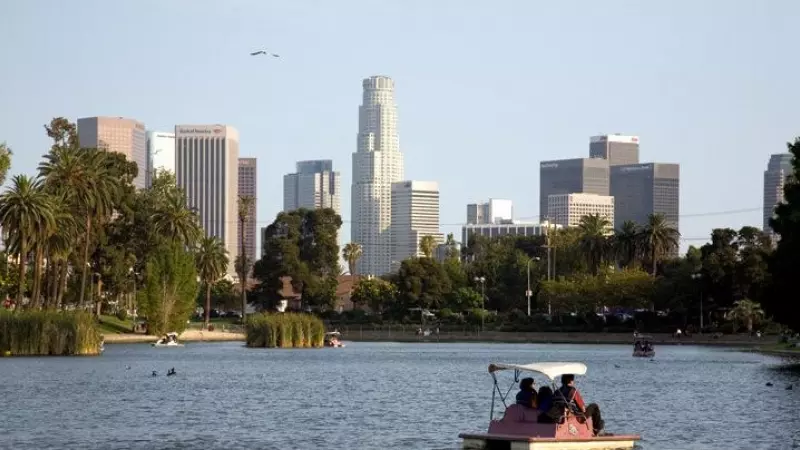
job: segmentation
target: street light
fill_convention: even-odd
[[[133,282],[133,300],[132,304],[133,308],[133,331],[136,332],[137,314],[138,311],[137,306],[137,285],[136,283],[139,273],[135,272],[134,268],[130,268],[129,272],[132,276]]]
[[[480,277],[474,277],[474,281],[481,284],[482,303],[481,326],[481,332],[484,328],[485,306],[485,284],[486,278],[482,276]]]
[[[703,330],[704,324],[703,301],[703,294],[702,285],[700,288],[700,333],[701,335]],[[699,280],[703,277],[701,273],[695,273],[690,276],[694,280]]]
[[[530,265],[533,260],[540,261],[541,257],[535,257],[533,258],[529,258],[527,264],[527,288],[526,292],[527,302],[527,316],[530,317],[531,315],[531,300],[532,292],[530,282]]]

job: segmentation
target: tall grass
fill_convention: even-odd
[[[263,313],[249,316],[246,325],[246,346],[251,347],[282,348],[297,348],[322,347],[325,331],[323,322],[317,317],[308,314],[286,313],[277,313],[271,314]]]
[[[11,312],[0,309],[0,354],[9,353],[16,356],[75,355],[96,355],[100,353],[101,343],[101,337],[95,326],[94,318],[88,313],[82,312],[31,311]]]

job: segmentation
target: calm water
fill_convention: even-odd
[[[350,343],[346,349],[293,350],[246,349],[239,343],[197,344],[180,349],[155,349],[146,345],[108,345],[105,355],[95,358],[0,358],[0,448],[20,449],[337,449],[350,448],[457,449],[459,431],[486,431],[492,385],[486,369],[489,361],[522,362],[554,360],[587,362],[590,371],[578,380],[585,399],[601,404],[609,432],[641,432],[643,449],[800,449],[800,373],[781,369],[776,358],[721,349],[684,346],[659,346],[656,361],[632,358],[629,346]],[[168,378],[162,375],[173,366],[179,375]],[[152,370],[160,371],[160,377],[151,378]],[[795,390],[784,390],[792,382]],[[776,387],[764,386],[770,380]]]

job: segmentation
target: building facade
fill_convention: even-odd
[[[606,135],[592,136],[590,139],[590,150],[589,154],[590,158],[597,158],[606,159],[610,166],[639,164],[639,140],[638,136],[629,136],[617,134]]]
[[[470,204],[467,205],[467,224],[487,224],[513,220],[513,201],[505,199],[489,199],[489,202]]]
[[[175,135],[171,132],[148,131],[146,134],[147,159],[148,161],[147,165],[148,169],[146,175],[146,186],[151,186],[153,179],[158,172],[164,171],[168,171],[175,175]]]
[[[230,261],[227,273],[236,279],[235,262],[238,255],[238,183],[239,135],[237,130],[232,127],[223,125],[176,125],[175,130],[176,154],[176,175],[177,183],[186,193],[188,206],[195,209],[199,215],[201,225],[207,236],[215,236],[223,241]]]
[[[792,154],[788,153],[771,155],[767,168],[764,173],[763,206],[763,230],[775,238],[774,234],[770,226],[769,221],[773,217],[775,207],[784,200],[784,186],[787,178],[793,173],[792,160]]]
[[[397,126],[397,110],[394,98],[394,83],[391,78],[384,76],[373,76],[362,81],[363,95],[362,104],[359,108],[359,129],[357,139],[357,150],[353,155],[351,202],[351,241],[362,246],[362,256],[358,262],[358,273],[365,275],[383,275],[391,270],[391,204],[392,184],[404,178],[403,156],[400,150]]]
[[[257,225],[257,162],[256,158],[238,158],[238,198],[249,197],[253,199],[248,212],[247,219],[244,225],[244,241],[245,253],[251,268],[257,259],[257,245],[256,241]],[[242,235],[241,225],[237,223],[237,242],[241,242]]]
[[[82,148],[97,148],[102,150],[120,153],[126,156],[126,160],[137,163],[138,173],[133,183],[135,187],[142,189],[146,187],[148,163],[146,140],[146,132],[144,124],[136,120],[119,117],[90,117],[86,118],[79,118],[77,122],[79,143]]]
[[[551,220],[548,210],[549,195],[576,193],[587,193],[601,195],[609,195],[610,184],[609,179],[609,165],[607,160],[599,158],[578,158],[572,159],[545,161],[540,162],[540,220]]]
[[[424,256],[419,245],[424,236],[434,236],[437,245],[443,242],[443,238],[439,228],[440,211],[439,192],[438,183],[429,181],[401,181],[392,184],[391,251],[391,265],[392,269],[399,267],[400,262],[408,258],[416,256]]]
[[[296,162],[296,173],[284,175],[283,186],[283,210],[287,212],[302,208],[311,209],[332,208],[337,214],[341,214],[340,173],[333,170],[333,164],[331,160],[314,160]]]
[[[545,236],[549,230],[562,229],[562,225],[553,224],[548,222],[536,223],[518,222],[514,223],[490,224],[469,224],[462,227],[462,245],[467,247],[471,236],[483,236],[488,238],[492,238],[504,236]]]
[[[609,221],[608,230],[609,232],[613,231],[614,221],[614,197],[583,193],[573,193],[569,194],[557,194],[549,196],[548,201],[548,210],[552,223],[560,225],[564,227],[574,227],[579,225],[582,217],[589,215],[597,215]]]
[[[661,214],[672,227],[679,229],[680,185],[680,168],[679,164],[659,163],[640,164],[615,166],[611,168],[611,194],[614,198],[614,218],[615,228],[619,228],[625,221],[632,221],[639,225],[645,225],[650,214]]]

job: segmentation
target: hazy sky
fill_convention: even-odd
[[[331,159],[342,174],[343,238],[349,239],[351,154],[355,150],[362,77],[386,74],[395,79],[401,149],[405,155],[405,178],[440,182],[442,231],[459,233],[467,203],[494,197],[513,199],[517,218],[538,220],[538,161],[587,156],[589,135],[615,132],[640,135],[642,160],[681,163],[681,230],[687,243],[702,244],[713,227],[761,225],[763,171],[771,153],[785,152],[785,142],[800,134],[800,92],[797,27],[800,1],[691,0],[635,1],[311,0],[123,0],[0,1],[0,137],[15,150],[12,173],[32,172],[50,145],[42,127],[53,117],[122,116],[139,119],[151,130],[171,131],[176,123],[223,123],[240,131],[241,155],[259,158],[258,221],[264,227],[282,207],[282,178],[301,159]],[[249,57],[248,52],[264,47],[282,55],[280,59]]]

